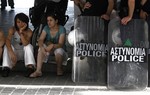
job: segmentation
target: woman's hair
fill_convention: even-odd
[[[22,13],[18,13],[18,15],[17,13],[14,19],[14,25],[16,30],[19,31],[19,29],[17,25],[17,19],[18,19],[27,24],[27,27],[24,29],[27,30],[29,26],[28,27],[29,20],[28,16],[26,14]]]
[[[46,19],[47,17],[51,17],[55,20],[58,20],[58,17],[56,13],[50,13],[52,14],[47,14]]]

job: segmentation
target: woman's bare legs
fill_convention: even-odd
[[[37,77],[42,76],[42,69],[43,61],[45,56],[43,52],[40,50],[39,49],[37,60],[37,67],[35,72],[30,75],[30,77]]]
[[[57,65],[57,75],[63,75],[63,67],[62,69],[63,56],[59,54],[56,54],[55,57]]]

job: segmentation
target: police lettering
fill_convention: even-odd
[[[132,48],[128,47],[113,47],[113,49],[112,47],[110,51],[111,61],[127,62],[144,62],[145,60],[146,55],[146,51],[145,48],[136,48],[130,47]]]
[[[107,49],[107,45],[103,44],[91,43],[76,43],[76,55],[77,57],[81,56],[92,57],[97,57],[106,56],[106,52],[109,51]]]
[[[144,56],[133,56],[129,55],[131,56],[123,55],[112,55],[112,61],[126,62],[144,62]]]

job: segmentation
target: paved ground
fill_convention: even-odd
[[[25,72],[12,72],[10,76],[7,78],[0,77],[0,95],[112,95],[110,94],[117,95],[135,95],[133,94],[140,95],[148,95],[150,94],[150,90],[148,87],[146,90],[142,91],[111,91],[106,88],[106,86],[99,86],[98,84],[92,83],[76,83],[72,82],[71,77],[71,73],[67,73],[63,76],[59,77],[54,73],[43,73],[45,74],[41,77],[32,79],[33,78],[27,78],[23,76],[23,73]]]
[[[10,76],[6,78],[0,77],[0,95],[9,95],[7,94],[16,95],[22,95],[20,94],[26,95],[30,94],[31,95],[82,95],[80,94],[76,94],[83,91],[107,91],[106,87],[103,87],[97,85],[99,84],[89,83],[85,83],[75,84],[71,79],[71,73],[65,73],[65,75],[60,77],[61,76],[57,77],[55,73],[43,73],[45,74],[41,77],[37,78],[27,78],[23,76],[23,73],[25,72],[12,72]]]
[[[113,94],[118,95],[135,95],[133,94],[140,95],[150,95],[150,88],[145,89],[147,90],[141,91],[111,91],[106,88],[106,86],[99,86],[99,84],[95,83],[74,83],[71,78],[71,71],[67,73],[60,77],[56,76],[55,72],[45,72],[42,77],[31,79],[33,78],[27,78],[22,75],[26,72],[22,72],[14,71],[15,72],[11,72],[10,76],[8,78],[4,78],[0,76],[0,95],[109,95]],[[34,0],[14,0],[15,2],[15,8],[16,9],[12,10],[8,7],[7,6],[6,11],[0,11],[0,29],[1,27],[4,31],[6,36],[7,34],[8,27],[12,26],[14,17],[16,13],[22,12],[26,13],[28,16],[29,12],[29,8],[33,6],[33,4]],[[65,26],[67,30],[67,32],[69,32],[71,27],[73,24],[73,7],[69,7],[67,11],[67,15],[68,14],[70,18],[66,25]],[[32,28],[33,29],[32,25],[30,23],[30,28]],[[1,75],[1,71],[0,73]]]

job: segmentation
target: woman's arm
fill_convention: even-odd
[[[25,46],[29,44],[31,40],[32,34],[32,30],[30,29],[26,30],[28,31],[21,32],[20,37],[22,44]]]
[[[13,50],[11,46],[11,40],[15,30],[14,27],[12,27],[8,30],[8,34],[6,38],[6,46],[8,50],[8,52],[13,52]]]
[[[46,32],[42,31],[42,32],[38,41],[39,48],[42,48],[44,43],[44,40],[46,36]]]
[[[61,47],[65,44],[65,40],[66,36],[64,32],[63,34],[60,35],[58,44],[53,44],[53,47],[54,49],[59,48],[63,48]]]
[[[0,30],[0,58],[1,60],[3,49],[3,47],[5,42],[5,38],[4,34],[2,30]]]
[[[11,40],[13,35],[15,31],[14,27],[13,27],[9,29],[7,38],[6,39],[6,46],[8,50],[8,55],[9,53],[10,59],[14,62],[12,63],[16,63],[17,62],[17,58],[15,53],[12,48],[11,44]]]
[[[60,31],[59,40],[57,44],[53,44],[53,49],[60,48],[62,48],[65,43],[66,39],[66,31],[65,27],[62,26],[60,29]]]
[[[2,30],[0,30],[0,48],[2,48],[5,42],[5,38],[4,34]]]
[[[19,29],[20,38],[23,45],[25,46],[29,44],[32,36],[32,30],[28,28],[29,29],[25,30],[27,26],[26,22],[25,24],[24,22],[24,26]]]

